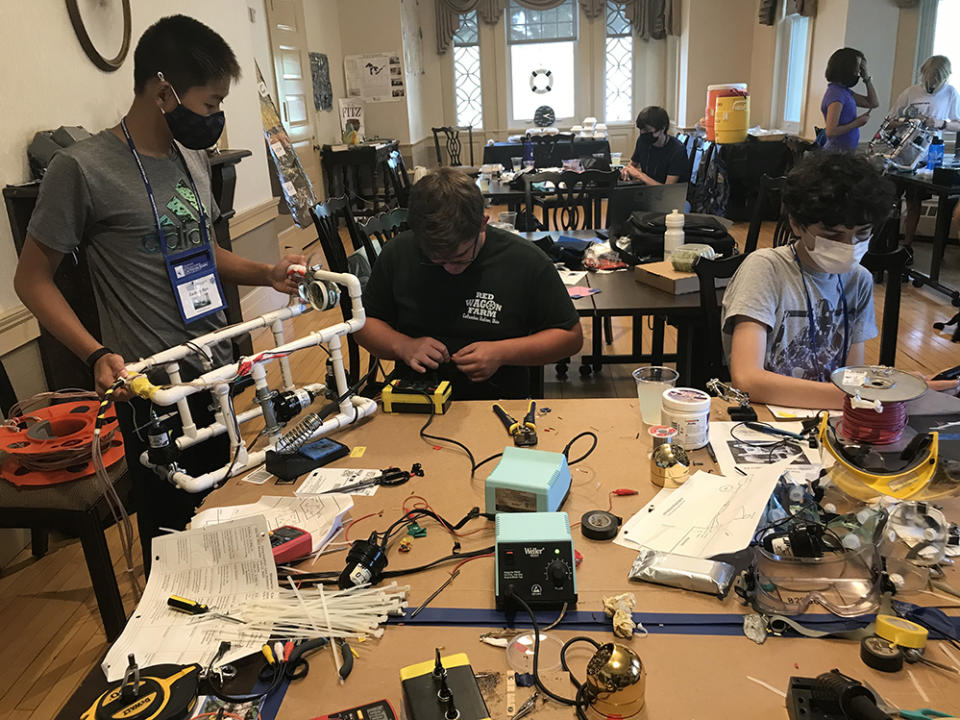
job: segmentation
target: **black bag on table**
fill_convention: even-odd
[[[623,260],[632,265],[663,260],[664,247],[665,219],[667,212],[636,211],[631,214],[629,221],[631,244],[630,250],[617,249]],[[736,252],[736,242],[716,216],[686,212],[684,216],[684,225],[685,243],[698,243],[711,246],[720,257],[728,257]]]

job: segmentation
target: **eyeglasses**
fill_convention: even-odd
[[[425,260],[421,260],[421,265],[436,267],[456,266],[465,268],[475,261],[479,254],[480,248],[480,241],[482,232],[477,234],[469,253],[469,257],[465,257],[466,253],[461,253],[457,256],[449,258],[429,257]]]

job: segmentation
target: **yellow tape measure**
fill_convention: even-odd
[[[881,614],[876,616],[875,634],[880,637],[900,647],[923,649],[927,642],[928,630],[917,623],[895,616]]]

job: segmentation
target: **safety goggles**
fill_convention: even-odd
[[[931,499],[952,494],[960,490],[960,477],[954,477],[938,464],[938,432],[933,432],[916,435],[903,449],[884,449],[880,446],[846,440],[837,431],[829,417],[824,416],[821,421],[819,433],[821,460],[832,483],[849,496],[867,503],[882,494],[901,499]]]
[[[818,558],[795,558],[776,555],[761,547],[756,548],[755,584],[755,608],[763,614],[796,615],[804,613],[811,605],[816,604],[839,616],[850,617],[874,612],[879,608],[880,594],[880,561],[876,546],[865,545],[856,550],[829,552]]]

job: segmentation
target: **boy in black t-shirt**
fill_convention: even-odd
[[[375,264],[363,298],[368,321],[355,338],[376,357],[397,361],[402,372],[435,373],[439,379],[451,380],[456,399],[522,398],[529,395],[529,366],[548,364],[577,353],[583,343],[578,315],[552,263],[542,251],[524,238],[495,228],[487,228],[482,195],[472,179],[457,169],[443,168],[418,181],[410,194],[409,230],[388,243]]]
[[[688,181],[688,170],[689,162],[683,144],[668,134],[670,120],[665,109],[655,106],[651,106],[642,110],[638,115],[636,124],[640,132],[630,164],[624,167],[621,176],[623,180],[638,180],[648,185],[671,184]]]

